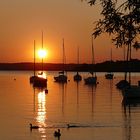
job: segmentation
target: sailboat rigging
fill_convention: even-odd
[[[125,87],[124,88],[122,92],[124,100],[125,98],[125,100],[132,99],[130,100],[136,99],[140,99],[140,86],[138,85],[133,85],[131,82],[131,73],[132,67],[131,69],[132,65],[132,60],[131,56],[132,52],[132,44],[133,40],[130,40],[134,37],[132,37],[133,33],[132,35],[132,29],[134,28],[129,28],[128,37],[129,41],[127,51],[127,61],[129,68],[129,77],[128,81],[129,79],[128,83],[129,85]],[[133,26],[133,22],[131,16],[129,21],[130,27]],[[127,76],[127,72],[126,71],[125,79],[126,81]]]
[[[125,86],[124,89],[123,88],[122,93],[124,100],[129,100],[132,99],[130,100],[136,99],[140,99],[140,86],[138,85],[132,85],[131,82],[131,68],[128,69],[130,69],[129,72],[129,84],[126,88]],[[131,62],[131,42],[128,46],[128,51],[129,57],[128,58],[130,59],[127,59]],[[129,68],[131,65],[131,64],[130,62]]]
[[[82,80],[82,76],[80,75],[78,71],[77,72],[75,76],[74,74],[74,81],[81,81]],[[79,46],[77,49],[77,65],[79,65]]]
[[[36,76],[36,72],[35,66],[36,62],[36,57],[35,52],[36,48],[35,39],[34,41],[34,75],[30,77],[30,83],[32,83],[34,87],[46,87],[47,85],[47,79],[48,78],[44,77],[43,68],[43,57],[42,60],[42,72],[37,74]],[[43,37],[43,32],[42,34],[42,39]],[[43,42],[42,45],[43,47]]]
[[[59,75],[54,77],[55,82],[64,83],[68,82],[67,81],[67,75],[65,73],[65,67],[64,69],[65,64],[65,60],[66,58],[65,53],[64,40],[63,38],[63,46],[62,44],[63,54],[62,59],[63,65],[62,63],[63,67],[61,72],[59,72]]]
[[[106,79],[113,79],[114,75],[112,72],[113,71],[110,71],[106,73],[105,76]],[[112,61],[112,48],[111,51],[111,55],[110,64]]]
[[[95,67],[93,72],[93,70],[91,71],[90,72],[91,76],[88,77],[84,79],[86,85],[87,84],[91,84],[96,85],[97,83],[97,78],[95,70]],[[93,35],[92,38],[92,47],[91,45],[92,51],[92,68],[95,63],[94,53],[93,40]]]

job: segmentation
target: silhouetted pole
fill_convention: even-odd
[[[34,42],[34,77],[35,75],[35,63],[36,59],[35,56],[36,58],[35,52],[36,48],[35,47],[36,43],[35,45],[35,39]]]
[[[94,65],[94,71],[96,77],[95,66],[95,62],[94,51],[93,40],[93,36],[91,37],[92,45],[92,65]],[[93,75],[93,74],[92,73],[92,75]]]
[[[42,51],[43,49],[43,30],[42,32]],[[43,72],[43,56],[42,58],[42,74]]]
[[[62,59],[63,65],[63,72],[64,74],[65,64],[65,54],[64,41],[64,37],[63,40],[63,44],[62,48],[63,46],[62,52],[63,50],[62,54],[63,52],[63,58],[62,56],[63,61]]]

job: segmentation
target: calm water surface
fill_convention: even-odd
[[[99,83],[96,87],[85,85],[83,79],[81,82],[77,83],[73,81],[73,75],[76,73],[68,72],[68,76],[69,82],[66,84],[61,84],[54,82],[53,78],[58,73],[54,72],[47,72],[48,82],[48,94],[45,94],[44,89],[34,89],[29,82],[29,78],[32,74],[32,72],[23,72],[13,71],[7,72],[1,71],[0,74],[0,134],[0,140],[58,140],[53,135],[54,131],[60,128],[61,134],[60,140],[140,140],[140,104],[131,105],[126,107],[126,110],[122,105],[122,96],[120,91],[116,89],[115,84],[124,77],[124,73],[115,73],[115,79],[111,80],[106,80],[104,77],[105,73],[97,73]],[[132,81],[135,85],[139,79],[140,81],[140,74],[134,73],[132,76]],[[40,126],[41,128],[34,130],[30,131],[29,123]],[[67,123],[78,126],[74,128],[67,128]],[[81,73],[82,76],[85,77],[89,74],[86,73]]]

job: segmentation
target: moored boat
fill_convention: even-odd
[[[97,83],[97,77],[95,76],[89,76],[91,77],[86,77],[88,78],[84,79],[85,80],[85,84],[91,84],[96,85]]]
[[[36,60],[35,62],[36,58],[35,51],[36,51],[35,44],[35,40],[34,42],[34,75],[30,77],[30,83],[33,84],[33,87],[42,87],[40,88],[45,87],[47,87],[47,79],[45,73],[43,71],[43,57],[42,60],[42,71],[36,75],[36,70],[35,66]],[[43,48],[43,31],[42,33],[42,50]]]
[[[126,87],[130,87],[130,83],[126,80],[122,80],[120,81],[116,84],[116,86],[117,88],[122,90],[123,89],[128,88]]]
[[[47,79],[37,76],[34,76],[30,77],[30,83],[34,84],[33,85],[33,87],[46,87],[47,85]]]
[[[105,78],[108,79],[113,79],[114,75],[112,72],[109,72],[105,74]]]
[[[78,81],[77,82],[82,80],[82,76],[80,75],[78,71],[77,71],[76,75],[74,75],[73,79],[74,77],[74,81]],[[77,50],[77,65],[79,65],[79,47]]]
[[[92,75],[84,79],[85,83],[85,84],[89,84],[90,85],[91,84],[96,85],[97,83],[97,78],[96,73],[94,68],[94,72],[93,70],[89,73]],[[92,38],[92,47],[91,45],[92,51],[92,66],[93,66],[95,61],[94,57],[94,53],[93,40],[93,35]]]
[[[64,42],[64,38],[63,40],[63,47],[62,45],[63,49],[63,58],[62,56],[63,60],[63,71],[59,72],[59,75],[54,77],[55,82],[62,83],[66,83],[67,81],[67,74],[66,76],[64,68],[65,64],[65,53]]]
[[[54,77],[55,82],[59,82],[62,83],[60,82],[64,83],[67,82],[67,77],[64,73],[64,70],[63,72],[59,72],[59,75]]]
[[[74,81],[81,81],[82,80],[82,76],[77,72],[75,76],[74,74]]]
[[[128,87],[124,89],[123,88],[122,94],[125,99],[140,99],[140,86],[134,85],[132,85]]]
[[[110,71],[106,73],[105,76],[106,79],[113,79],[114,77],[114,73],[111,71]],[[112,48],[111,50],[111,55],[110,64],[111,66],[112,58]]]

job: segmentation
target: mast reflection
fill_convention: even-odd
[[[62,102],[62,111],[63,117],[64,115],[65,107],[64,109],[65,105],[65,101],[66,95],[67,84],[63,83],[60,83],[60,92],[62,95],[62,100],[61,98]]]
[[[134,137],[134,130],[132,121],[135,119],[131,117],[136,117],[138,112],[135,110],[139,110],[140,106],[140,100],[138,99],[127,99],[123,98],[122,102],[124,118],[124,132],[125,140],[132,140]]]
[[[79,108],[79,81],[76,81],[76,87],[77,99],[77,108]]]
[[[96,99],[96,89],[97,85],[92,85],[91,88],[91,100],[92,104],[90,105],[92,105],[91,109],[93,110],[91,110],[92,114],[91,113],[93,120],[94,118],[94,111]]]
[[[131,140],[132,138],[132,133],[131,120],[131,110],[130,106],[125,106],[127,105],[123,104],[124,106],[123,105],[124,115],[124,132],[125,140]]]

